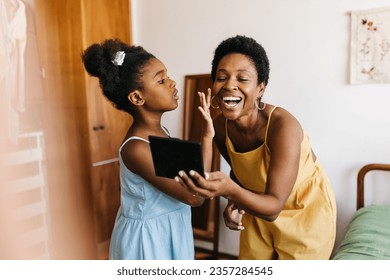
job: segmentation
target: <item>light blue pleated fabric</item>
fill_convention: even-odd
[[[110,251],[109,259],[128,260],[189,260],[194,259],[194,245],[191,221],[191,210],[189,206],[161,192],[146,181],[141,177],[127,169],[122,160],[120,153],[123,146],[130,140],[140,140],[148,142],[147,140],[136,137],[132,137],[126,140],[119,149],[119,153],[121,192],[121,205],[117,215],[111,238]]]

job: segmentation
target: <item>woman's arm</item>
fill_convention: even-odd
[[[224,210],[223,215],[224,220],[225,224],[229,229],[234,230],[242,230],[245,228],[242,226],[241,219],[243,214],[244,216],[245,212],[245,211],[241,209],[233,202],[229,200],[228,199],[228,203]],[[230,173],[230,178],[235,182],[238,184],[237,180],[232,170]]]
[[[268,135],[267,144],[271,154],[271,158],[267,176],[266,189],[265,193],[255,193],[240,186],[225,174],[221,172],[215,172],[208,174],[207,179],[202,178],[195,172],[191,172],[190,175],[197,184],[191,183],[186,173],[182,178],[185,186],[205,197],[223,196],[235,204],[246,212],[269,221],[275,220],[283,208],[292,190],[298,175],[301,144],[303,137],[303,132],[298,122],[286,110],[279,110],[274,112]],[[218,128],[216,130],[218,135]]]
[[[200,100],[200,105],[198,108],[204,120],[203,124],[202,135],[201,144],[202,142],[202,153],[205,173],[211,170],[212,160],[212,144],[213,138],[215,134],[213,123],[210,113],[211,89],[208,89],[206,96],[203,92],[198,92]]]

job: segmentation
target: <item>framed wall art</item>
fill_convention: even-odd
[[[366,10],[364,11],[355,11],[351,12],[351,29],[350,68],[350,84],[378,83],[390,83],[390,7]]]

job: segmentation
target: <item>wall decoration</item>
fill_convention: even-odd
[[[350,84],[379,83],[390,83],[390,7],[366,10],[364,11],[357,11],[351,12],[351,55]]]

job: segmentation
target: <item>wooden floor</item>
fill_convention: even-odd
[[[224,253],[219,253],[215,256],[212,251],[201,248],[195,248],[195,259],[198,260],[236,260],[239,258],[236,256],[231,255]]]
[[[229,255],[231,254],[222,253],[218,253],[218,255],[216,256],[214,256],[212,251],[206,249],[200,248],[195,248],[195,260],[237,260],[238,258],[237,256]],[[104,258],[100,258],[104,260],[109,260],[108,255]]]

